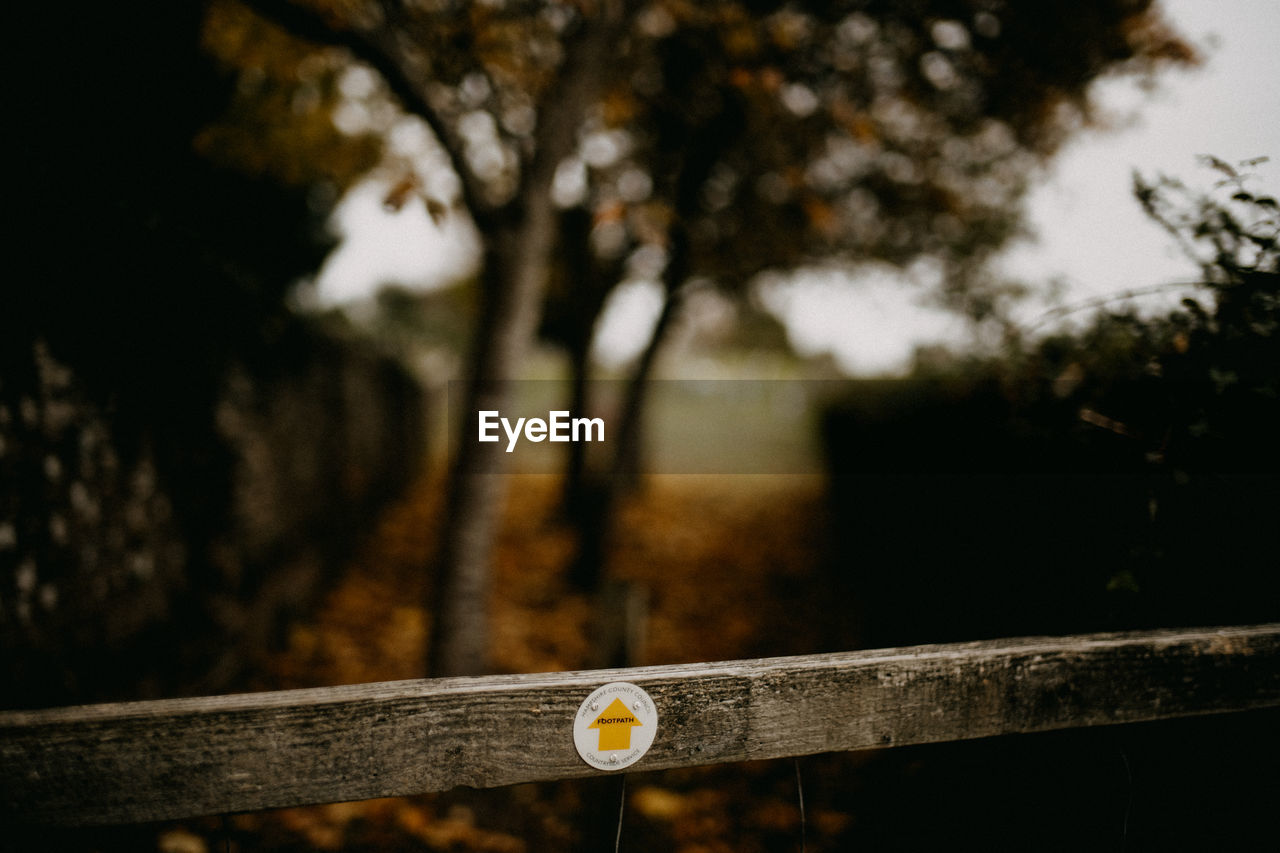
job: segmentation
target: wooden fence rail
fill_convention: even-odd
[[[597,686],[620,680],[640,685],[652,696],[660,718],[656,741],[633,771],[671,768],[1280,707],[1280,623],[1260,626],[1006,640],[730,662],[563,673],[408,681],[277,692],[0,713],[0,819],[25,824],[88,825],[136,822],[436,791],[463,785],[481,787],[599,775],[576,755],[571,724],[581,702]]]

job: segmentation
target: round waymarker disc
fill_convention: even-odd
[[[612,682],[596,689],[583,702],[574,718],[573,733],[575,746],[583,761],[598,769],[608,771],[622,769],[636,763],[649,749],[655,738],[658,722],[656,708],[651,698],[642,688],[628,682]]]

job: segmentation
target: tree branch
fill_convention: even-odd
[[[346,30],[337,28],[317,10],[286,0],[240,0],[247,8],[297,37],[323,45],[348,49],[354,57],[370,66],[380,74],[405,111],[424,120],[446,153],[451,167],[460,179],[462,202],[474,218],[481,216],[485,209],[476,179],[460,154],[449,129],[426,97],[426,81],[418,79],[406,68],[407,63],[397,57],[389,3],[379,4],[384,11],[383,20],[366,30]]]

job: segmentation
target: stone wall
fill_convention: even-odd
[[[169,456],[155,452],[164,423],[125,429],[116,410],[85,392],[73,371],[37,340],[26,353],[11,347],[0,379],[0,706],[11,707],[216,690],[232,687],[250,659],[272,641],[284,619],[305,609],[337,562],[360,539],[377,507],[418,472],[425,456],[424,397],[419,387],[398,364],[356,346],[312,333],[307,345],[269,371],[234,368],[207,423],[208,435],[190,435],[190,457],[173,452],[174,435],[164,438]]]

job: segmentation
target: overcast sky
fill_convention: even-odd
[[[1161,74],[1155,91],[1143,91],[1132,79],[1102,80],[1094,92],[1107,125],[1081,133],[1052,161],[1028,199],[1029,224],[1038,237],[1011,247],[1000,261],[1003,272],[1034,285],[1060,280],[1065,304],[1194,277],[1195,269],[1176,250],[1168,235],[1144,215],[1131,194],[1133,172],[1174,175],[1192,186],[1209,188],[1219,176],[1197,164],[1198,155],[1210,154],[1232,163],[1267,155],[1272,162],[1254,168],[1257,189],[1280,193],[1280,9],[1280,0],[1166,0],[1164,6],[1176,29],[1200,49],[1206,60],[1201,67]],[[903,370],[917,343],[965,341],[965,325],[950,315],[922,307],[920,291],[887,274],[873,274],[842,288],[830,278],[792,293],[786,315],[796,348],[810,352],[833,351],[847,369],[864,374]],[[1032,300],[1020,309],[1019,319],[1029,326],[1042,319],[1046,304]]]
[[[1170,174],[1196,186],[1210,187],[1215,176],[1197,164],[1197,155],[1211,154],[1231,163],[1268,155],[1273,161],[1255,168],[1256,188],[1280,193],[1280,34],[1280,0],[1165,0],[1164,7],[1177,30],[1199,47],[1206,60],[1201,68],[1163,73],[1152,93],[1125,79],[1101,81],[1095,93],[1107,126],[1082,132],[1052,162],[1028,199],[1029,222],[1038,239],[1013,246],[1000,261],[1005,272],[1033,284],[1061,281],[1067,303],[1190,277],[1195,271],[1176,252],[1168,236],[1144,216],[1131,195],[1132,171]],[[771,299],[790,329],[793,344],[804,353],[832,352],[847,370],[865,374],[903,370],[917,343],[963,341],[964,325],[956,318],[921,306],[922,287],[907,286],[891,274],[863,270],[852,282],[828,272],[777,291]],[[320,300],[332,304],[360,298],[388,280],[436,287],[456,274],[460,252],[453,247],[472,240],[455,216],[447,234],[433,229],[421,205],[407,205],[395,216],[381,211],[384,188],[372,185],[356,188],[338,209],[336,224],[345,241],[323,270],[318,282]],[[640,287],[623,290],[613,302],[604,335],[604,355],[617,360],[639,346],[656,309],[656,294]],[[1046,307],[1033,301],[1023,308],[1021,319],[1033,324]]]
[[[1280,3],[1275,0],[1166,0],[1165,5],[1178,30],[1200,48],[1207,59],[1203,67],[1163,74],[1154,93],[1142,92],[1130,81],[1109,81],[1099,89],[1100,102],[1129,126],[1086,133],[1051,164],[1050,179],[1032,194],[1030,209],[1032,221],[1041,236],[1038,242],[1017,247],[1008,254],[1006,267],[1027,276],[1063,276],[1079,296],[1103,294],[1187,276],[1192,271],[1162,231],[1143,215],[1130,193],[1134,169],[1148,176],[1163,172],[1195,186],[1210,187],[1219,175],[1198,165],[1197,155],[1213,155],[1231,163],[1269,155],[1273,161],[1253,168],[1259,188],[1280,193],[1280,54],[1275,46],[1280,35]]]

